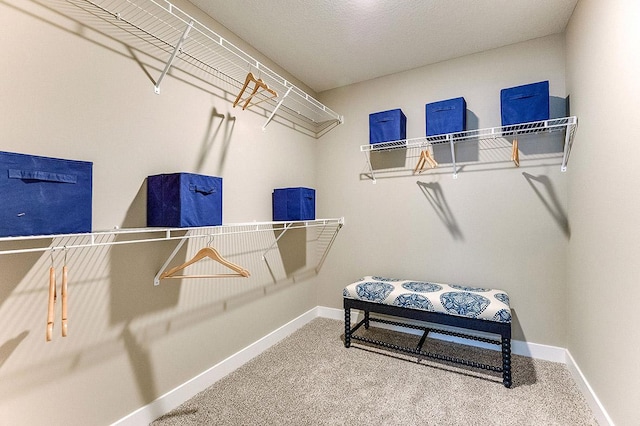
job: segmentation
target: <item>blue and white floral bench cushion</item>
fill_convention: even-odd
[[[377,303],[471,318],[507,323],[511,322],[511,313],[508,294],[503,290],[471,287],[456,285],[451,285],[421,281],[395,279],[372,276],[367,276],[347,286],[343,291],[343,297]]]

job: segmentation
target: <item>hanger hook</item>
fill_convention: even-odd
[[[65,245],[63,246],[64,252],[64,266],[68,265],[67,264],[67,246]]]
[[[54,255],[54,249],[52,248],[50,252],[51,266],[52,267],[54,267],[54,258],[53,253]]]
[[[213,242],[213,238],[214,238],[213,234],[210,234],[209,237],[209,239],[207,243],[207,246],[211,247]]]

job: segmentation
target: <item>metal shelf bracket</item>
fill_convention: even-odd
[[[189,33],[193,26],[194,22],[192,20],[186,27],[181,37],[175,47],[173,51],[171,56],[165,65],[164,69],[154,87],[155,94],[160,94],[160,85],[165,76],[168,72],[175,59],[177,55],[181,50],[184,43]]]
[[[262,260],[266,262],[266,254],[275,246],[276,246],[281,237],[282,237],[291,226],[294,223],[286,223],[282,229],[282,231],[278,237],[275,240],[265,251],[262,255]]]
[[[262,125],[262,130],[265,131],[267,126],[271,121],[281,106],[285,99],[289,94],[293,88],[294,87],[289,87],[287,91],[282,97],[278,103],[269,116],[267,120],[263,126]]]
[[[158,286],[160,283],[160,277],[162,273],[167,267],[177,254],[184,244],[188,239],[186,235],[185,238],[181,239],[176,246],[171,254],[164,263],[154,278],[154,286]]]
[[[447,140],[449,141],[451,152],[452,159],[453,173],[453,179],[457,179],[457,170],[455,153],[455,149],[454,140],[451,134],[447,134]]]

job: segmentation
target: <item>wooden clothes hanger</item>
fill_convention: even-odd
[[[249,271],[225,259],[219,254],[217,250],[211,247],[206,247],[198,251],[192,259],[161,274],[159,279],[171,279],[194,278],[212,278],[235,277],[249,277],[250,275]],[[202,275],[174,275],[174,274],[190,265],[206,258],[209,258],[218,262],[236,272],[235,274],[224,274]]]
[[[49,292],[47,317],[46,340],[48,342],[52,340],[55,317],[55,306],[57,299],[57,295],[56,274],[53,262],[53,251],[51,254],[51,259],[52,263],[49,272]],[[68,316],[67,292],[68,274],[68,268],[66,262],[66,247],[65,250],[65,262],[62,271],[62,285],[61,289],[62,309],[62,336],[67,338],[68,330],[68,326],[67,322]]]
[[[421,153],[417,164],[414,170],[414,174],[416,173],[420,173],[423,171],[425,164],[429,163],[428,164],[430,168],[437,168],[438,164],[433,157],[428,149],[424,149]]]
[[[518,140],[514,138],[512,146],[512,150],[511,161],[513,161],[518,168],[520,166],[519,157]]]
[[[56,284],[55,269],[53,265],[53,254],[51,254],[52,258],[52,264],[49,271],[49,283],[48,306],[47,320],[46,335],[46,341],[48,342],[52,340],[53,329],[54,325],[55,311],[55,303],[57,298],[56,289]]]
[[[249,72],[245,80],[244,84],[233,105],[235,108],[240,102],[244,102],[242,109],[245,110],[249,106],[253,106],[265,101],[273,98],[278,96],[276,92],[272,89],[268,87],[266,83],[264,83],[262,79],[256,79],[253,74]],[[269,96],[256,102],[251,103],[251,101],[261,88],[272,96]],[[242,96],[251,82],[253,82],[254,86],[252,91],[249,96],[243,99]]]

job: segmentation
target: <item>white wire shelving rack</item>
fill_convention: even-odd
[[[521,136],[565,131],[561,165],[561,172],[567,171],[568,161],[578,123],[577,117],[573,116],[513,125],[479,129],[446,134],[393,141],[375,144],[361,145],[360,150],[365,154],[368,170],[368,175],[375,184],[376,180],[376,170],[372,165],[370,154],[375,153],[382,154],[398,150],[417,151],[428,149],[435,146],[449,146],[453,171],[453,179],[457,178],[458,170],[456,159],[456,146],[465,142],[491,140],[502,138],[517,138]],[[402,168],[409,170],[406,166]]]
[[[336,234],[344,224],[344,217],[339,218],[319,219],[304,221],[282,221],[238,223],[207,227],[163,228],[127,228],[83,233],[0,237],[0,255],[17,254],[67,250],[107,246],[180,240],[180,245],[192,238],[204,238],[279,230],[285,232],[292,229],[311,228],[329,228],[334,229]],[[23,245],[31,243],[32,247],[10,248],[5,247],[17,244]],[[277,240],[267,250],[265,254],[277,244]],[[127,239],[114,240],[113,237],[122,237]]]
[[[261,107],[267,116],[263,129],[277,116],[290,120],[295,120],[295,126],[301,126],[309,130],[317,139],[336,125],[343,122],[343,117],[326,106],[257,60],[168,1],[164,0],[66,0],[94,17],[101,18],[119,29],[122,36],[128,39],[133,35],[163,53],[164,69],[155,81],[154,90],[159,94],[163,80],[173,66],[179,61],[184,65],[189,65],[211,77],[215,85],[234,88],[236,95],[244,83],[247,74],[251,72],[276,92],[278,96],[272,99],[262,99]]]
[[[0,255],[13,255],[27,253],[39,253],[71,250],[120,245],[172,241],[179,242],[153,279],[154,286],[158,286],[160,282],[160,276],[186,242],[195,238],[206,238],[210,239],[221,236],[280,231],[275,240],[262,254],[262,260],[266,261],[266,254],[277,246],[278,242],[289,230],[314,228],[318,230],[318,238],[322,237],[326,241],[326,245],[314,269],[317,273],[322,266],[339,231],[344,224],[344,217],[339,218],[319,219],[303,221],[279,221],[238,223],[207,227],[169,228],[139,228],[117,229],[84,233],[4,237],[0,238]],[[30,247],[15,248],[16,245],[23,246],[30,245]]]

